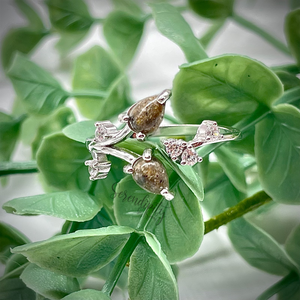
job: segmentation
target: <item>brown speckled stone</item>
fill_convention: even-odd
[[[128,112],[129,119],[128,122],[129,127],[136,133],[141,132],[147,134],[154,132],[158,128],[162,121],[165,109],[165,104],[161,104],[156,101],[156,96],[151,96],[137,102]]]
[[[165,188],[169,188],[169,182],[166,170],[165,169],[161,162],[154,158],[149,162],[144,161],[142,157],[134,163],[133,168],[133,172],[132,176],[136,183],[144,189],[150,192],[155,194],[159,194]]]

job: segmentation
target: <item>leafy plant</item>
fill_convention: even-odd
[[[278,293],[278,299],[300,299],[300,226],[296,227],[288,237],[283,247],[257,224],[255,214],[263,215],[273,203],[299,205],[300,153],[300,82],[298,77],[300,65],[300,16],[299,1],[292,1],[292,8],[285,21],[286,45],[261,28],[237,14],[234,0],[189,0],[184,8],[172,5],[166,1],[153,1],[148,4],[132,0],[113,0],[113,10],[104,18],[93,18],[84,0],[47,0],[48,20],[42,18],[26,0],[15,0],[16,5],[28,22],[27,26],[10,30],[4,38],[2,45],[2,63],[17,95],[14,112],[9,114],[0,111],[0,176],[38,172],[46,194],[11,199],[2,205],[6,212],[21,215],[48,215],[66,220],[61,232],[47,240],[33,243],[14,227],[0,222],[0,244],[1,260],[6,266],[5,273],[0,280],[0,299],[110,299],[116,285],[128,292],[131,300],[145,299],[178,299],[176,263],[194,255],[198,250],[205,235],[228,223],[228,235],[235,250],[251,265],[266,272],[282,276],[281,280],[262,293],[257,299],[267,299]],[[164,115],[169,122],[198,124],[205,119],[215,120],[222,125],[233,125],[242,132],[239,141],[201,147],[198,151],[205,161],[192,167],[176,165],[164,152],[158,139],[148,138],[144,143],[129,139],[120,143],[122,148],[141,154],[145,148],[152,148],[154,156],[165,165],[175,198],[168,202],[161,196],[148,193],[136,185],[132,178],[123,174],[123,161],[109,156],[112,166],[107,179],[91,182],[84,161],[91,157],[84,141],[94,134],[94,121],[112,119],[132,105],[128,69],[135,56],[147,22],[153,18],[158,31],[180,47],[187,60],[174,75],[171,103],[175,117]],[[210,58],[205,49],[228,19],[257,34],[283,53],[294,57],[295,64],[270,67],[252,58],[236,54],[224,54]],[[62,57],[80,44],[92,27],[101,24],[109,49],[96,45],[78,56],[74,64],[71,91],[67,91],[58,79],[31,60],[29,56],[42,40],[54,35],[60,36],[56,46]],[[197,38],[182,14],[182,10],[188,10],[198,17],[208,19],[212,25],[202,37]],[[18,141],[31,145],[32,161],[24,162],[10,161],[11,155]],[[86,288],[89,277],[102,278],[105,282],[100,291]],[[70,98],[76,98],[77,112],[90,120],[77,122],[73,110],[65,106]],[[204,222],[202,208],[210,218]]]

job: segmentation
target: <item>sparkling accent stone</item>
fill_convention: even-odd
[[[107,130],[104,125],[100,124],[99,126],[96,126],[95,135],[96,140],[101,142],[105,140],[107,136]]]
[[[95,125],[96,129],[95,130],[95,140],[99,142],[101,142],[108,139],[117,134],[118,130],[117,130],[116,126],[109,121],[103,121],[99,122],[96,122]]]
[[[111,167],[111,163],[107,160],[106,155],[105,155],[101,153],[97,153],[93,151],[92,154],[93,159],[85,161],[85,165],[88,166],[88,170],[90,175],[90,180],[94,180],[106,178],[109,172]]]
[[[181,164],[184,165],[188,165],[192,166],[196,164],[198,162],[202,161],[202,159],[196,152],[194,148],[186,148],[183,152],[181,156]]]
[[[217,123],[218,122],[208,120],[204,120],[200,125],[195,136],[194,140],[203,141],[203,142],[209,140],[213,141],[214,140],[218,140],[223,137],[222,136],[220,133]]]
[[[157,100],[157,96],[151,96],[139,101],[133,106],[132,106],[128,112],[129,119],[128,122],[129,127],[136,133],[140,132],[144,134],[148,134],[154,132],[158,128],[162,121],[165,109],[165,104],[160,104]]]
[[[169,188],[169,182],[166,170],[160,161],[154,158],[149,162],[145,161],[140,156],[133,165],[133,175],[132,173],[133,178],[138,185],[147,191],[156,194],[160,194],[162,190]]]
[[[179,158],[183,151],[186,147],[187,143],[183,140],[177,139],[169,139],[164,142],[166,152],[171,158],[171,159],[175,160]]]

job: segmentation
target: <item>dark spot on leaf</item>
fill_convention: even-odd
[[[250,77],[250,75],[247,76]]]
[[[60,259],[59,255],[58,257],[57,255],[57,259]]]
[[[215,67],[219,65],[217,64],[215,64]]]

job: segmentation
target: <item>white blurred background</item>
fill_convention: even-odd
[[[280,278],[258,270],[248,265],[239,255],[234,252],[226,234],[226,228],[221,228],[216,232],[212,232],[205,236],[203,243],[198,253],[192,258],[180,263],[179,283],[180,299],[185,300],[207,299],[218,300],[252,300]],[[179,47],[160,34],[156,29],[153,21],[149,21],[146,25],[144,34],[137,55],[129,69],[129,74],[134,101],[157,92],[171,87],[173,78],[178,71],[178,66],[186,61]],[[213,56],[228,53],[235,53],[249,56],[262,62],[269,66],[278,65],[292,62],[291,58],[283,54],[254,34],[228,20],[208,49],[209,56]],[[57,37],[52,37],[46,40],[32,55],[32,60],[51,72],[61,81],[63,86],[70,90],[72,64],[75,57],[95,44],[107,47],[100,25],[92,28],[89,34],[78,48],[62,62],[54,47]],[[283,28],[284,18],[289,9],[289,0],[237,0],[237,10],[240,14],[271,33],[280,40],[285,41]],[[59,231],[64,221],[59,219],[45,216],[27,217],[7,214],[4,210],[0,208],[0,220],[12,225],[21,231],[33,241],[45,240]],[[299,207],[279,205],[265,215],[265,220],[261,225],[281,243],[284,243],[287,234],[299,221],[300,211]],[[0,188],[0,205],[9,200],[18,197],[44,193],[36,174],[10,176],[8,185]],[[9,28],[22,26],[26,22],[13,6],[13,0],[0,0],[0,35],[1,41]],[[10,113],[15,96],[12,86],[1,69],[0,80],[0,110]],[[112,8],[110,1],[98,0],[87,0],[92,16],[103,18]],[[209,21],[197,17],[189,12],[185,12],[184,16],[191,26],[196,36],[200,37],[208,27]],[[13,160],[23,161],[30,160],[31,154],[29,147],[19,144],[13,156]],[[45,14],[45,8],[40,0],[30,1],[38,11]],[[123,299],[122,293],[117,292],[114,299]],[[182,4],[184,1],[172,1],[176,4]],[[72,100],[67,104],[74,107]],[[4,269],[1,265],[0,276]]]

